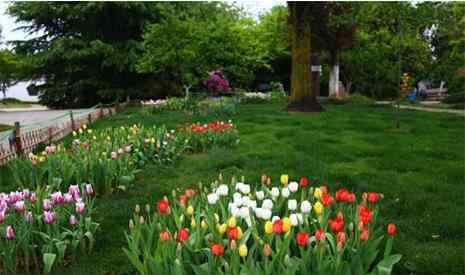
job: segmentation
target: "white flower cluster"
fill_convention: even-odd
[[[262,99],[266,100],[271,99],[271,94],[267,93],[257,92],[246,92],[245,94],[244,92],[244,97],[249,99],[256,98]]]

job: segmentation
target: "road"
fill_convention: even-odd
[[[13,125],[17,121],[19,121],[21,125],[27,125],[43,123],[61,116],[63,116],[62,120],[63,119],[67,119],[65,115],[69,113],[70,110],[42,110],[44,109],[36,110],[27,110],[29,111],[21,110],[10,110],[6,111],[0,111],[0,124]],[[74,111],[79,111],[83,109],[73,110]]]

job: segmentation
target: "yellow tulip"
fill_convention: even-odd
[[[228,221],[228,226],[231,228],[236,227],[236,219],[235,217],[231,217]]]
[[[78,135],[77,134],[76,131],[73,131],[72,134],[74,136]]]
[[[246,257],[248,253],[248,249],[246,245],[244,244],[243,244],[239,246],[239,255],[242,257]]]
[[[264,226],[265,232],[267,234],[272,234],[273,232],[273,225],[271,221],[267,221]]]
[[[196,222],[194,218],[192,218],[191,221],[191,227],[194,228],[196,227]]]
[[[224,235],[227,229],[227,224],[224,223],[220,225],[218,223],[217,227],[218,231],[220,234],[220,235]]]
[[[315,188],[314,193],[314,197],[318,199],[321,198],[322,193],[320,188]]]
[[[281,175],[280,180],[283,185],[287,185],[289,180],[289,176],[287,175]]]
[[[283,225],[282,228],[283,232],[287,232],[285,233],[289,232],[289,231],[291,227],[290,219],[288,217],[284,217],[282,221],[283,221]]]
[[[186,211],[187,215],[192,216],[194,212],[194,209],[192,205],[190,205],[188,206]]]
[[[238,239],[241,239],[242,235],[243,235],[242,232],[241,226],[240,228],[239,226],[237,227],[238,233]]]
[[[322,206],[321,202],[317,201],[319,202],[317,202],[313,205],[313,209],[317,215],[321,215],[324,209],[323,204]]]
[[[205,230],[208,229],[208,225],[206,221],[204,220],[202,220],[201,223],[201,228]]]
[[[82,127],[84,130],[87,129],[87,125],[85,124],[84,123]]]

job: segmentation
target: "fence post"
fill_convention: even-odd
[[[49,144],[52,144],[53,139],[52,132],[52,127],[48,127],[48,136]]]
[[[90,112],[88,115],[88,124],[90,125],[92,122],[92,115]]]
[[[14,130],[13,132],[14,136],[14,140],[16,148],[16,151],[18,155],[22,155],[23,153],[23,148],[21,138],[20,124],[17,120],[14,125]]]
[[[69,112],[69,113],[71,121],[71,127],[74,132],[75,129],[75,123],[72,110]]]

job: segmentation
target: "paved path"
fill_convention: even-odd
[[[30,124],[38,123],[47,121],[66,114],[71,110],[41,110],[33,110],[23,111],[25,110],[17,111],[0,111],[0,124],[13,125],[15,121],[19,121],[20,123],[25,125]]]
[[[457,110],[451,109],[435,108],[419,106],[405,105],[400,104],[400,108],[403,109],[409,109],[414,110],[431,112],[442,113],[447,113],[454,114],[462,116],[465,116],[465,110]],[[390,101],[377,101],[376,104],[385,105],[393,104],[393,107],[395,103]],[[433,103],[430,103],[429,105],[433,105]],[[428,105],[428,104],[424,104],[427,105]]]

